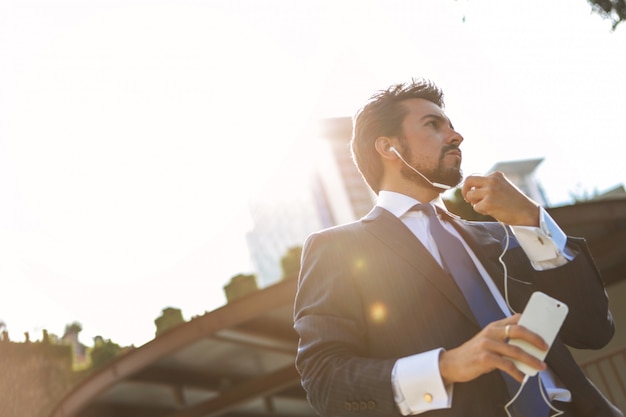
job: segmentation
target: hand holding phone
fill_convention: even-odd
[[[563,303],[541,292],[533,293],[522,314],[518,324],[541,336],[550,348],[563,323],[568,312],[568,307]],[[545,351],[539,349],[529,343],[519,339],[510,339],[508,343],[518,346],[533,356],[543,361],[549,349]],[[512,360],[520,371],[530,376],[534,376],[538,371],[531,367],[516,360]]]

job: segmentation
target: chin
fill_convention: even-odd
[[[463,179],[463,174],[461,169],[455,168],[451,169],[442,175],[437,182],[447,185],[451,187],[454,187],[461,183]]]

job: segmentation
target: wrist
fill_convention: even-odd
[[[540,208],[539,204],[536,203],[531,201],[531,203],[532,207],[528,209],[527,220],[527,224],[523,224],[527,226],[539,227],[540,225]]]
[[[449,354],[451,353],[445,350],[441,350],[439,357],[439,369],[441,378],[443,383],[445,387],[450,387],[454,382],[451,371],[453,371],[453,366],[449,366]]]
[[[498,219],[504,223],[513,226],[519,226],[540,227],[540,206],[530,199],[520,210],[515,212],[511,212],[509,217],[506,221]]]

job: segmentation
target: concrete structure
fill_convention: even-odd
[[[49,414],[53,406],[67,394],[81,376],[72,369],[72,358],[73,354],[71,345],[55,345],[44,342],[37,342],[15,343],[8,340],[6,333],[0,340],[0,413],[1,417],[45,417]]]
[[[301,245],[308,234],[321,228],[323,224],[316,206],[313,194],[297,195],[292,194],[290,199],[262,198],[250,203],[250,211],[254,227],[248,232],[246,237],[251,259],[257,275],[257,285],[262,288],[277,282],[282,278],[282,271],[280,265],[280,261],[290,247]],[[276,195],[276,193],[268,193],[267,196]]]
[[[365,183],[352,159],[349,144],[352,133],[352,123],[351,118],[333,118],[322,120],[320,127],[320,136],[329,151],[326,155],[329,161],[327,169],[320,172],[322,186],[326,189],[326,193],[330,196],[329,210],[334,214],[335,224],[343,224],[360,218],[369,212],[375,199],[375,195]]]
[[[277,177],[268,188],[251,201],[250,208],[253,226],[247,237],[248,246],[252,261],[257,273],[259,286],[263,287],[277,282],[281,277],[280,261],[290,247],[302,245],[306,237],[314,231],[355,220],[363,216],[371,209],[375,196],[364,183],[352,160],[348,145],[351,135],[352,124],[350,118],[323,119],[314,138],[316,152],[310,152],[299,149],[289,159],[294,165],[288,165],[282,173],[283,178]],[[317,158],[311,162],[313,169],[309,176],[296,183],[292,182],[291,176],[303,171],[303,159]],[[280,184],[291,184],[292,189],[285,188]],[[284,180],[287,175],[290,181]]]

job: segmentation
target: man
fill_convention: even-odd
[[[612,338],[614,329],[602,280],[583,241],[566,236],[539,205],[520,192],[500,173],[465,178],[461,193],[477,212],[494,217],[498,222],[482,223],[461,221],[446,213],[440,195],[445,188],[456,186],[462,180],[460,144],[463,140],[443,111],[443,93],[431,81],[415,80],[378,93],[356,116],[351,147],[357,167],[378,198],[376,207],[360,221],[312,234],[305,243],[295,307],[295,328],[301,338],[296,363],[311,405],[322,416],[354,415],[385,416],[401,415],[487,417],[521,415],[509,408],[513,392],[507,388],[523,381],[524,376],[513,363],[512,358],[540,371],[541,385],[565,416],[623,416],[584,376],[565,346],[600,349]],[[520,339],[544,350],[548,347],[540,337],[517,323],[528,299],[535,290],[543,292],[569,305],[569,314],[544,363],[507,342],[509,338]],[[460,243],[481,286],[500,316],[482,325],[462,284],[458,284],[448,245],[435,238],[437,221]],[[424,204],[441,214],[434,219]],[[504,250],[503,265],[497,260]]]

